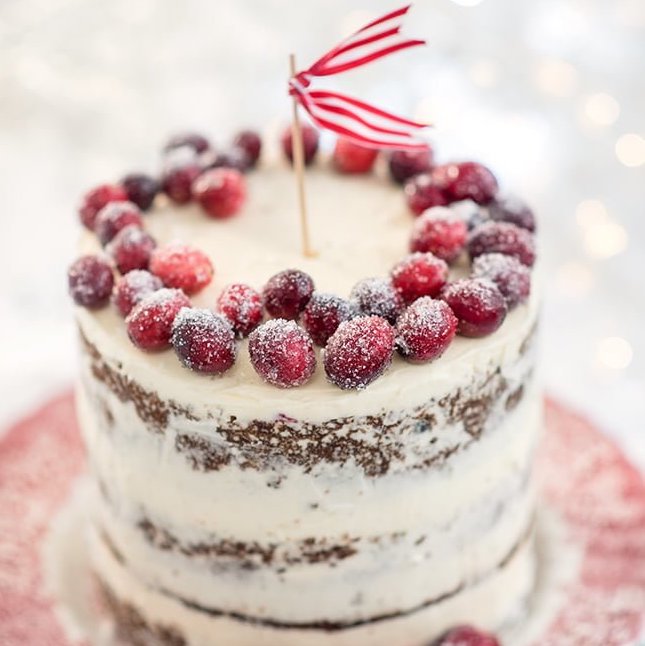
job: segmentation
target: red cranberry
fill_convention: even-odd
[[[172,242],[155,249],[150,257],[150,271],[161,279],[165,286],[182,289],[186,294],[192,294],[200,290],[210,282],[214,274],[214,270],[211,262],[207,255],[200,250],[190,245],[179,242]]]
[[[105,305],[112,291],[114,283],[113,271],[109,263],[97,256],[88,255],[79,258],[71,265],[68,271],[68,285],[70,294],[77,305],[89,308],[97,308]]]
[[[371,170],[378,155],[378,150],[360,145],[348,139],[343,138],[339,138],[336,143],[333,155],[333,159],[335,166],[340,172],[351,174],[367,173]]]
[[[183,164],[185,165],[173,166],[167,169],[162,176],[162,189],[175,204],[184,204],[190,202],[192,198],[192,184],[202,172],[201,166],[196,163]]]
[[[98,212],[108,203],[127,200],[128,196],[124,188],[117,185],[103,184],[89,191],[83,196],[79,211],[81,221],[87,229],[94,230],[95,223]]]
[[[448,266],[446,262],[438,258],[431,253],[413,253],[397,264],[391,271],[392,284],[399,293],[406,304],[410,304],[422,296],[436,296],[446,283],[448,276]]]
[[[446,633],[436,644],[436,646],[500,646],[499,641],[491,634],[476,629],[470,626],[461,626],[453,629]]]
[[[143,298],[132,310],[126,318],[126,325],[128,334],[132,342],[138,347],[144,350],[161,350],[169,347],[174,319],[182,308],[191,306],[190,301],[182,290],[162,288]]]
[[[443,354],[452,341],[456,333],[458,323],[457,319],[447,303],[426,296],[418,299],[404,311],[397,321],[397,347],[400,354],[410,362],[426,362],[434,360]]]
[[[264,380],[273,385],[284,388],[288,388],[302,385],[310,379],[314,372],[316,364],[316,357],[313,343],[309,335],[293,321],[288,321],[284,319],[274,319],[264,323],[250,334],[248,347],[251,362],[255,370]]]
[[[383,318],[376,316],[361,316],[342,323],[328,341],[324,353],[324,366],[328,379],[333,383],[343,389],[362,389],[379,377],[391,363],[395,340],[394,328]]]
[[[137,304],[145,297],[163,287],[162,281],[157,277],[145,270],[133,270],[128,273],[117,282],[116,287],[112,296],[112,301],[122,316],[127,316],[136,304]]]
[[[255,290],[246,284],[232,284],[224,289],[217,300],[218,309],[231,323],[235,332],[240,336],[246,336],[261,323],[263,316],[263,304],[261,295]]]
[[[129,225],[117,233],[113,240],[109,243],[106,249],[113,259],[120,273],[125,274],[135,269],[147,269],[150,261],[150,257],[156,245],[155,240],[146,232],[136,225]]]
[[[433,183],[432,174],[427,172],[416,175],[407,180],[404,187],[404,191],[407,202],[410,209],[414,214],[418,215],[430,208],[434,207],[447,205],[449,201],[443,189]]]
[[[411,177],[427,171],[433,166],[434,160],[433,150],[429,146],[428,148],[414,151],[398,150],[391,152],[388,159],[390,175],[397,183],[402,184]]]
[[[514,196],[499,196],[488,205],[488,211],[491,219],[495,221],[509,222],[527,230],[533,233],[536,229],[536,220],[533,212],[525,202]]]
[[[498,183],[492,172],[485,166],[476,162],[462,162],[437,167],[433,173],[433,178],[437,184],[444,187],[451,202],[467,199],[471,199],[479,204],[487,204],[493,199],[498,190]]]
[[[115,202],[107,204],[97,215],[95,223],[95,231],[102,245],[105,245],[113,239],[118,232],[127,226],[131,225],[142,227],[143,222],[139,208],[132,202],[127,201],[125,202]]]
[[[304,161],[305,165],[310,165],[313,161],[318,150],[319,140],[319,131],[310,125],[303,124],[301,127],[304,153]],[[292,145],[292,134],[291,127],[287,127],[283,132],[281,139],[282,148],[289,161],[293,162]]]
[[[511,309],[528,298],[531,287],[531,271],[516,258],[512,256],[496,253],[479,255],[474,261],[472,268],[473,276],[479,278],[486,278],[495,283],[505,299],[507,306]]]
[[[289,269],[278,273],[269,279],[263,290],[263,295],[266,309],[270,316],[274,318],[297,319],[306,306],[314,291],[314,283],[309,275],[297,269]]]
[[[192,148],[197,153],[202,153],[211,148],[211,144],[207,138],[199,133],[188,132],[175,135],[168,141],[164,147],[164,153],[178,148],[185,147]]]
[[[485,222],[471,232],[468,241],[468,250],[472,260],[482,254],[495,252],[513,256],[528,266],[532,266],[536,258],[535,245],[533,237],[529,231],[520,228],[513,224],[505,222]]]
[[[454,262],[462,252],[465,247],[467,236],[467,226],[465,222],[454,214],[451,210],[443,207],[435,207],[427,211],[414,222],[410,243],[410,251],[415,252],[430,252],[448,263]]]
[[[156,196],[160,189],[159,181],[145,174],[137,173],[132,173],[127,175],[121,180],[121,184],[127,193],[128,199],[139,207],[143,211],[149,210],[153,203]]]
[[[477,278],[459,280],[447,285],[442,291],[441,298],[448,303],[459,321],[458,330],[459,334],[469,337],[479,337],[488,335],[497,330],[503,322],[507,313],[507,307],[503,296],[494,283],[486,279]]]
[[[315,343],[320,346],[325,346],[329,338],[336,330],[341,323],[351,318],[354,312],[350,302],[336,295],[315,292],[307,304],[302,315],[302,324],[310,335]]]
[[[470,231],[490,219],[487,208],[479,205],[471,200],[462,200],[460,201],[451,203],[449,208],[455,215],[466,223],[468,231]]]
[[[206,171],[195,180],[192,187],[193,195],[208,215],[217,218],[227,218],[232,216],[240,210],[246,198],[246,184],[243,175],[237,170],[230,168],[218,168]]]
[[[207,153],[200,158],[202,169],[229,168],[244,173],[251,168],[250,160],[246,152],[240,148],[232,148],[231,150],[217,153]]]
[[[181,362],[187,367],[197,372],[212,374],[222,374],[232,367],[237,355],[237,348],[234,333],[229,321],[225,318],[207,309],[189,308],[182,308],[175,318],[172,327],[171,344]]]
[[[400,294],[393,285],[391,280],[373,277],[361,280],[351,289],[350,300],[359,314],[380,316],[393,324],[404,308],[404,301]]]
[[[262,147],[262,142],[260,136],[255,131],[249,130],[243,130],[235,136],[233,143],[234,147],[243,150],[246,154],[250,167],[255,167],[259,159]]]

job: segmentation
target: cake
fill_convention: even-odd
[[[500,197],[491,172],[476,163],[434,165],[428,153],[418,175],[414,155],[390,155],[390,172],[398,181],[408,178],[405,190],[388,176],[387,160],[362,159],[351,143],[329,160],[319,156],[307,169],[306,182],[315,257],[302,257],[293,173],[286,159],[264,161],[242,177],[234,154],[219,162],[210,188],[233,182],[232,193],[208,199],[194,187],[210,150],[185,137],[169,147],[174,160],[179,149],[187,158],[166,173],[161,194],[153,180],[140,177],[88,193],[81,211],[87,228],[79,245],[84,258],[69,271],[82,350],[76,405],[95,489],[87,526],[92,571],[119,639],[128,644],[190,645],[426,645],[456,625],[471,624],[493,632],[521,616],[535,578],[533,456],[541,422],[541,401],[534,375],[538,288],[527,289],[532,260],[532,216],[524,205]],[[220,295],[229,284],[247,284],[254,295],[288,268],[312,278],[314,294],[338,295],[343,322],[313,350],[315,308],[301,312],[311,297],[311,286],[294,310],[301,325],[262,313],[245,328],[203,309],[227,312]],[[144,285],[140,302],[119,302],[117,267],[128,271],[113,241],[128,236],[158,248],[187,243],[203,252],[178,264],[179,278],[162,261],[146,259],[137,266],[158,268],[156,277],[138,269],[130,276],[133,286]],[[209,375],[187,353],[195,348],[177,331],[195,310],[195,321],[216,321],[223,346]],[[139,313],[172,296],[163,285],[186,288],[169,320],[153,316],[145,325],[173,326],[173,335],[146,352],[133,329]],[[454,324],[429,354],[414,328],[438,302]],[[293,378],[263,369],[277,351],[295,357],[302,347],[314,358]],[[409,268],[430,257],[439,269],[450,260],[450,274],[431,287]],[[355,364],[348,338],[354,332],[361,360],[377,362],[368,378]],[[458,233],[471,228],[468,239],[451,238],[444,227],[456,221]],[[280,345],[287,332],[305,345]],[[104,263],[109,262],[110,276],[87,263]],[[424,237],[424,226],[445,236]],[[265,288],[260,308],[274,296]],[[179,188],[192,185],[197,199]]]

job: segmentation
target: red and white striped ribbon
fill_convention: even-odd
[[[327,129],[367,147],[415,150],[424,148],[428,145],[422,139],[423,130],[429,126],[399,116],[338,92],[309,89],[312,78],[333,75],[362,66],[401,50],[424,44],[424,40],[403,38],[400,33],[403,19],[412,5],[408,5],[385,15],[367,24],[321,57],[307,69],[296,74],[289,80],[289,91],[319,127]]]

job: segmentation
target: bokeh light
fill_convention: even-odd
[[[633,351],[629,342],[623,338],[616,336],[610,336],[600,340],[596,349],[596,362],[603,368],[613,370],[625,370],[630,364],[633,357]]]
[[[628,167],[637,167],[645,164],[645,138],[635,133],[628,133],[623,135],[616,141],[615,148],[616,155],[621,163]]]

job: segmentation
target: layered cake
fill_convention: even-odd
[[[92,570],[119,641],[129,644],[186,646],[425,645],[462,623],[493,631],[520,616],[534,582],[532,461],[541,420],[540,401],[533,374],[538,297],[531,284],[533,213],[520,201],[500,196],[493,173],[475,162],[436,164],[432,151],[380,155],[341,140],[329,159],[316,154],[317,135],[305,128],[309,219],[316,256],[301,255],[293,174],[287,158],[257,162],[261,141],[251,133],[241,135],[232,151],[215,154],[203,136],[178,137],[167,146],[162,180],[136,174],[89,192],[82,203],[82,256],[69,271],[70,290],[76,302],[83,358],[76,401],[95,489],[88,530]]]

